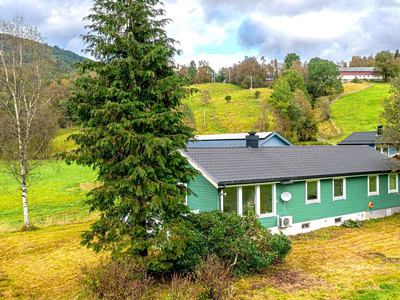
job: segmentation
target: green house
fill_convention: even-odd
[[[187,185],[196,195],[187,196],[187,205],[194,211],[209,211],[219,209],[229,213],[244,215],[249,208],[258,214],[260,222],[274,232],[280,231],[289,235],[318,229],[324,227],[342,224],[347,219],[359,220],[388,216],[400,211],[400,200],[398,174],[392,171],[397,167],[393,160],[367,146],[325,146],[255,147],[194,147],[180,151],[199,172],[196,179]]]

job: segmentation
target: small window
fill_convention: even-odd
[[[337,217],[339,218],[335,218],[335,223],[341,223],[342,221],[342,217]]]
[[[390,174],[388,175],[389,185],[389,193],[397,193],[398,191],[398,174]]]
[[[369,176],[368,179],[368,196],[379,195],[379,176]]]
[[[306,229],[310,228],[310,223],[309,222],[307,223],[302,223],[301,225],[302,229]]]
[[[306,204],[319,203],[320,201],[320,181],[310,181],[306,182]]]
[[[272,213],[273,211],[273,185],[261,185],[260,188],[260,214],[265,214]]]
[[[245,186],[247,187],[242,187],[242,205],[243,215],[245,215],[250,211],[255,212],[255,186]]]
[[[346,180],[343,178],[339,179],[333,179],[333,200],[339,200],[346,199]]]
[[[223,202],[223,211],[228,213],[237,214],[238,204],[238,197],[237,188],[235,187],[233,188],[228,188],[224,189]]]

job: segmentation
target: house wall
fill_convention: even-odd
[[[187,198],[187,203],[191,210],[208,211],[219,209],[219,204],[218,191],[203,175],[199,174],[194,181],[189,182],[188,188],[192,190],[197,196],[193,195],[189,195]]]
[[[305,182],[296,182],[292,185],[277,185],[277,215],[282,216],[289,215],[293,216],[293,223],[304,222],[311,220],[338,216],[367,211],[369,202],[374,202],[374,206],[371,210],[375,210],[393,207],[400,205],[400,196],[397,194],[388,194],[388,175],[379,175],[379,195],[368,196],[368,176],[356,177],[346,177],[346,199],[333,201],[333,183],[332,179],[320,180],[321,188],[321,202],[306,205]],[[292,193],[292,199],[285,206],[284,202],[280,200],[280,196],[284,191]]]
[[[287,234],[295,234],[300,232],[313,230],[328,226],[339,225],[343,222],[335,223],[335,218],[342,217],[342,221],[349,219],[364,219],[368,217],[374,218],[389,215],[400,210],[400,197],[399,193],[388,193],[388,174],[381,174],[379,177],[379,195],[368,196],[368,176],[352,177],[346,177],[346,199],[333,201],[333,178],[320,180],[320,203],[306,204],[306,186],[305,181],[295,182],[289,185],[276,184],[276,215],[259,219],[263,226],[271,228],[276,232],[280,230]],[[188,196],[188,205],[192,210],[211,211],[219,208],[218,190],[206,179],[200,174],[194,182],[189,183],[189,187],[200,197]],[[293,228],[277,228],[279,217],[292,216]],[[281,201],[281,194],[288,191],[292,196],[291,200],[287,202]],[[311,222],[315,222],[308,228],[302,228],[303,223]],[[373,202],[375,207],[368,209],[368,203]],[[367,209],[369,211],[367,216],[366,214]]]

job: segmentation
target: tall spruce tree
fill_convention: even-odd
[[[117,255],[123,254],[145,259],[150,266],[161,269],[170,267],[165,261],[174,258],[182,253],[187,237],[183,232],[185,217],[189,210],[185,203],[185,196],[188,190],[185,185],[196,173],[177,150],[185,147],[187,140],[192,137],[192,129],[183,124],[180,109],[181,99],[189,93],[183,76],[174,72],[172,59],[178,51],[174,48],[175,41],[167,36],[164,27],[170,20],[163,18],[165,13],[159,0],[95,0],[90,15],[85,18],[93,23],[87,26],[90,31],[83,38],[87,46],[86,51],[96,57],[97,61],[85,61],[78,66],[85,75],[76,81],[76,90],[69,101],[74,114],[81,123],[81,131],[71,137],[79,147],[72,152],[62,154],[67,162],[92,166],[97,170],[100,186],[92,190],[87,201],[92,211],[99,211],[100,217],[83,236],[83,243],[97,251],[108,249]]]

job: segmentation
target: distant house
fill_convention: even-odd
[[[255,132],[250,135],[246,133],[221,134],[201,135],[196,135],[195,139],[188,141],[188,147],[223,147],[246,146],[246,137],[255,141],[260,147],[269,146],[293,146],[292,144],[276,132],[263,132],[255,133]]]
[[[394,146],[387,146],[383,145],[383,143],[380,139],[382,132],[382,127],[383,126],[379,125],[377,131],[354,132],[337,144],[340,146],[357,145],[366,145],[388,156],[398,156],[399,149]]]
[[[249,210],[255,210],[262,225],[271,229],[272,232],[282,232],[288,235],[311,231],[324,227],[342,224],[347,219],[360,220],[387,216],[400,211],[400,203],[398,174],[390,171],[395,166],[392,160],[367,146],[352,146],[342,147],[338,146],[248,147],[191,147],[181,152],[200,173],[194,181],[189,182],[188,186],[197,196],[191,195],[187,196],[187,204],[192,210],[199,211],[223,210],[228,213],[243,215]]]
[[[378,81],[382,81],[382,76],[373,73],[374,68],[372,67],[347,67],[345,68],[339,67],[340,75],[342,82],[350,82],[356,77],[359,79],[373,80]]]

